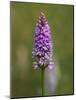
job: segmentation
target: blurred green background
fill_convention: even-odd
[[[53,47],[54,51],[53,51],[55,59],[57,59],[58,63],[58,67],[57,74],[59,78],[57,86],[53,95],[62,95],[73,94],[73,54],[73,6],[71,5],[67,5],[49,4],[29,3],[23,2],[10,2],[11,22],[11,97],[26,97],[37,96],[41,96],[41,71],[39,70],[34,70],[32,67],[32,52],[34,36],[34,32],[36,23],[40,14],[40,12],[43,12],[45,15],[51,28],[53,41]],[[48,96],[46,93],[45,96]],[[52,95],[52,93],[49,94]]]

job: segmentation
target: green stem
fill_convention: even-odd
[[[44,96],[44,72],[45,68],[41,68],[41,74],[42,80],[41,78],[42,83],[41,81],[42,92],[42,96]]]

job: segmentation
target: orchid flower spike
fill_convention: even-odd
[[[39,15],[38,21],[36,25],[34,39],[34,46],[32,54],[32,57],[35,58],[35,62],[34,60],[33,65],[34,68],[39,68],[37,67],[41,68],[44,68],[49,67],[47,68],[52,69],[54,65],[53,58],[53,46],[51,32],[50,28],[46,19],[44,13],[41,12],[40,17]]]

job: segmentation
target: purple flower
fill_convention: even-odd
[[[41,67],[39,68],[45,67],[43,68],[48,67],[51,69],[52,69],[54,65],[53,58],[53,54],[52,50],[53,52],[52,47],[53,47],[51,33],[50,28],[44,14],[41,12],[41,16],[40,14],[38,21],[36,25],[34,39],[34,48],[32,54],[33,58],[35,58],[35,62],[33,62],[33,63],[34,68]]]

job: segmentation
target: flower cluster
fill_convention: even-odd
[[[40,67],[41,68],[50,67],[48,68],[52,69],[54,64],[53,59],[53,51],[52,46],[53,48],[52,41],[51,32],[47,21],[45,17],[44,13],[41,12],[40,16],[39,17],[38,21],[36,25],[34,39],[34,46],[32,54],[33,58],[35,58],[35,62],[33,62],[34,69],[35,68]]]

